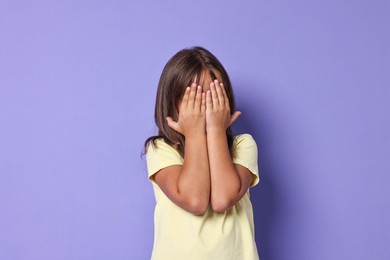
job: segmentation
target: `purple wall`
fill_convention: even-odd
[[[140,155],[144,139],[154,133],[153,112],[157,81],[165,62],[177,51],[184,47],[201,45],[213,51],[228,70],[235,88],[238,108],[244,113],[235,126],[236,132],[251,132],[258,143],[260,154],[261,184],[252,191],[258,246],[262,260],[390,259],[390,198],[389,193],[390,175],[390,96],[389,37],[390,13],[388,1],[178,1],[0,1],[0,260],[148,259],[152,248],[154,199],[152,188],[146,177],[146,166]]]

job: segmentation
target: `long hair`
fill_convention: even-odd
[[[209,51],[201,47],[191,47],[193,48],[184,49],[175,54],[167,63],[163,70],[159,80],[156,98],[154,116],[155,122],[158,128],[158,135],[152,136],[147,139],[144,144],[144,153],[146,153],[149,143],[155,144],[155,140],[162,138],[168,144],[175,148],[184,159],[185,137],[171,128],[167,125],[166,117],[170,116],[174,121],[178,121],[178,111],[179,103],[185,92],[186,87],[191,85],[195,78],[198,82],[204,73],[208,73],[212,80],[217,79],[216,75],[220,76],[224,85],[229,101],[231,114],[235,112],[235,101],[231,84],[228,74],[218,59]],[[234,156],[233,141],[233,136],[230,127],[227,127],[226,133],[229,150],[232,157]]]

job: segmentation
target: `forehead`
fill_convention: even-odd
[[[192,82],[194,82],[202,86],[203,88],[203,90],[208,90],[210,86],[210,83],[214,80],[211,74],[208,70],[203,70],[199,77],[199,79],[198,80],[196,75]],[[213,70],[214,75],[215,75],[218,80],[218,81],[222,83],[222,77],[220,72],[215,70]]]

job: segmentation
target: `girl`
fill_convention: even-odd
[[[240,114],[235,108],[234,96],[228,74],[217,58],[206,49],[199,47],[181,50],[170,59],[163,70],[158,86],[155,108],[155,121],[159,130],[158,135],[148,138],[145,143],[148,175],[153,185],[156,201],[154,220],[155,227],[154,246],[151,259],[161,260],[188,260],[192,259],[197,260],[250,260],[259,259],[254,238],[254,227],[252,207],[249,197],[249,187],[256,185],[259,181],[257,159],[257,146],[250,134],[233,136],[230,127]]]

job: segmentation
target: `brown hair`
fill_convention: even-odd
[[[231,114],[235,112],[235,102],[231,83],[228,75],[222,64],[219,61],[211,52],[201,47],[194,47],[182,50],[177,53],[168,61],[163,70],[159,80],[155,105],[155,112],[154,114],[155,122],[158,128],[158,135],[149,137],[144,144],[144,152],[146,152],[149,143],[155,144],[155,140],[161,138],[168,144],[175,148],[184,159],[184,147],[185,143],[184,136],[171,128],[167,125],[166,117],[171,116],[175,122],[178,118],[178,102],[183,97],[186,87],[191,85],[194,79],[199,80],[204,72],[208,73],[212,80],[216,79],[216,74],[220,76],[225,88],[229,101]],[[229,126],[226,131],[228,145],[231,155],[234,155],[232,131]]]

